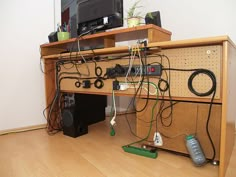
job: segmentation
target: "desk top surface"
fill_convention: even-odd
[[[222,42],[227,42],[231,43],[234,48],[236,48],[236,46],[232,41],[227,35],[223,35],[225,36],[210,37],[204,38],[189,39],[183,40],[169,41],[159,42],[149,43],[148,46],[150,48],[161,47],[159,48],[166,49],[170,48],[189,47],[206,45],[221,45],[224,43]],[[96,49],[92,51],[91,50],[81,51],[81,54],[85,55],[94,54],[101,54],[118,53],[125,52],[129,51],[130,46],[120,46],[118,47],[112,47],[108,48]],[[55,58],[66,56],[69,55],[66,53],[62,54],[57,54],[45,56],[42,58],[46,59]],[[41,48],[43,47],[44,49],[44,46],[41,46]]]

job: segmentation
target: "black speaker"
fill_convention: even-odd
[[[63,134],[74,138],[88,133],[88,125],[84,118],[79,115],[78,112],[75,107],[70,107],[72,108],[65,108],[62,112],[62,122]]]
[[[103,95],[81,94],[76,93],[78,94],[74,94],[74,99],[75,103],[73,106],[65,108],[62,111],[62,127],[64,135],[65,135],[73,137],[77,137],[88,133],[88,125],[89,125],[105,120],[105,108],[107,105],[107,97]]]
[[[50,43],[53,42],[57,42],[58,41],[57,32],[53,32],[49,34],[48,37]]]
[[[160,11],[156,11],[154,12],[150,12],[146,14],[145,19],[145,23],[148,24],[153,24],[157,26],[161,27],[161,24]]]

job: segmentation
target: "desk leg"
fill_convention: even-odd
[[[44,61],[45,82],[45,89],[46,103],[46,107],[47,109],[45,113],[46,113],[47,120],[48,124],[47,127],[49,132],[50,132],[54,129],[56,129],[60,128],[60,124],[58,122],[57,117],[58,117],[56,112],[54,111],[52,112],[50,120],[49,119],[48,115],[49,113],[49,109],[53,99],[55,95],[56,88],[55,75],[55,68],[56,62],[54,61],[46,60],[48,61]],[[58,105],[55,105],[54,110],[59,110]]]

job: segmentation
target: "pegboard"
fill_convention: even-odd
[[[165,67],[163,68],[169,68],[169,66],[167,58],[168,56],[170,64],[170,68],[181,69],[209,69],[215,74],[217,82],[217,89],[215,99],[220,99],[220,95],[222,66],[222,46],[218,45],[213,46],[193,47],[183,48],[165,49],[160,52],[153,54],[147,58],[147,63],[150,64],[155,62],[160,63]],[[189,76],[194,72],[190,71],[173,71],[165,70],[162,74],[161,78],[165,79],[170,78],[170,91],[172,97],[180,97],[185,100],[190,100],[193,98],[201,99],[200,97],[195,95],[189,91],[188,86],[188,82]],[[116,79],[111,79],[104,80],[104,87],[101,89],[97,89],[92,85],[91,88],[79,88],[75,87],[75,80],[66,80],[66,79],[61,82],[61,90],[64,91],[100,94],[111,94],[112,88],[112,81]],[[208,76],[203,74],[199,74],[194,78],[193,82],[193,86],[195,90],[201,93],[209,90],[212,86],[212,82]],[[104,73],[107,68],[115,67],[116,64],[125,65],[129,65],[129,59],[119,59],[117,60],[100,61],[96,64],[101,67]],[[93,62],[88,62],[86,67],[85,63],[82,65],[78,65],[77,69],[82,73],[87,73],[87,65],[89,69],[90,67],[90,77],[95,76],[94,70],[94,66],[95,66]],[[135,88],[131,88],[124,91],[116,91],[117,94],[124,95],[128,95],[133,96],[135,92]],[[70,64],[64,68],[61,68],[61,72],[76,72],[76,69]],[[160,77],[150,77],[150,81],[156,84],[156,86],[159,81]],[[150,92],[152,97],[155,97],[155,87],[150,86]],[[147,94],[147,89],[142,89],[141,95],[145,97]],[[125,81],[124,77],[116,78],[121,82]],[[139,60],[135,58],[134,64],[137,65],[139,64]],[[212,95],[202,98],[211,98]],[[162,55],[166,57],[160,57],[157,55]],[[92,84],[95,80],[91,79]],[[134,80],[138,81],[138,77]],[[165,96],[169,96],[167,92]]]
[[[183,48],[163,50],[160,54],[167,56],[170,62],[170,68],[181,69],[207,69],[211,71],[215,74],[217,83],[217,88],[215,96],[216,100],[220,98],[221,79],[222,67],[222,48],[219,44],[214,46],[192,47],[187,48]],[[172,77],[171,78],[171,92],[172,96],[183,97],[195,97],[200,98],[189,91],[187,83],[190,76],[193,72],[185,71],[167,71],[168,77]],[[212,82],[208,75],[203,74],[199,74],[194,78],[193,82],[193,86],[195,90],[201,93],[206,92],[212,87]],[[169,67],[167,58],[163,58],[163,62],[164,67],[168,68]],[[211,97],[211,95],[206,97],[207,98]],[[170,76],[169,75],[170,72]]]

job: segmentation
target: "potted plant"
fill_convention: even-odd
[[[139,1],[135,1],[133,5],[131,6],[127,12],[127,23],[128,27],[132,27],[140,25],[140,22],[142,18],[140,15],[141,14],[140,10],[138,13],[137,10],[137,9],[142,7],[143,6],[139,6],[139,4],[141,0],[137,0]]]

